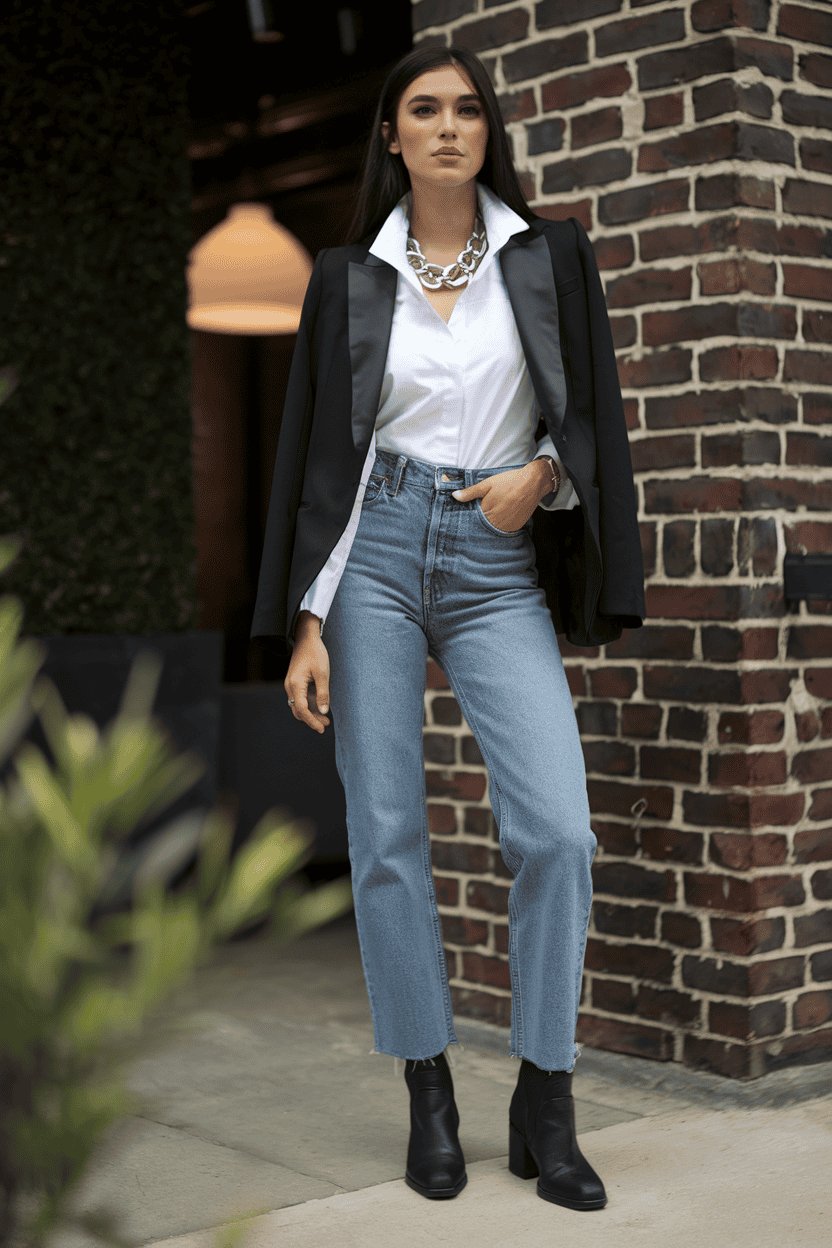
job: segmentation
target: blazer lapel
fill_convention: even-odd
[[[355,449],[366,452],[375,425],[394,312],[398,273],[394,267],[369,253],[364,263],[350,262],[348,268],[348,326],[352,381],[352,434]]]
[[[558,302],[549,247],[545,237],[541,233],[530,241],[519,243],[513,236],[498,253],[501,267],[535,393],[547,419],[548,428],[553,437],[561,434],[567,400],[563,363],[560,348]]]
[[[522,243],[509,239],[498,255],[532,382],[552,436],[561,435],[567,400],[564,372],[560,349],[558,303],[548,243],[542,234]],[[357,451],[367,449],[375,424],[395,305],[398,274],[395,268],[369,253],[365,262],[348,262],[348,304],[349,342],[352,378],[352,437]]]

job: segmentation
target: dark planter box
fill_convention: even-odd
[[[178,752],[193,750],[206,762],[207,772],[194,786],[160,813],[141,823],[122,844],[135,846],[180,815],[197,809],[208,811],[229,798],[237,808],[232,851],[247,839],[267,809],[286,807],[292,816],[311,818],[316,830],[313,862],[349,862],[344,792],[336,767],[332,725],[322,736],[295,720],[288,708],[282,682],[223,685],[223,633],[197,630],[183,633],[42,635],[35,638],[47,649],[47,659],[39,671],[53,681],[69,714],[86,712],[101,729],[116,717],[134,659],[143,648],[155,651],[164,661],[152,712],[168,730]],[[38,746],[53,767],[55,762],[38,719],[34,718],[24,737]],[[1,770],[0,779],[6,779],[13,764],[9,758]]]
[[[219,783],[220,789],[237,795],[238,804],[236,844],[247,838],[265,812],[276,806],[286,807],[293,816],[311,819],[316,829],[314,857],[310,862],[349,862],[344,789],[336,768],[332,722],[322,735],[293,718],[282,681],[244,684],[225,684],[222,693],[223,698]]]
[[[134,845],[181,814],[198,809],[207,811],[215,807],[217,795],[222,689],[221,681],[223,633],[196,630],[182,633],[41,635],[35,638],[47,649],[47,657],[39,673],[52,679],[69,714],[84,712],[102,729],[116,717],[135,657],[144,649],[156,652],[164,660],[152,712],[169,732],[178,752],[193,750],[206,762],[207,771],[193,787],[156,815],[140,824],[123,844]],[[55,761],[37,716],[23,738],[36,744],[54,767]],[[8,759],[3,770],[7,775],[12,763]]]

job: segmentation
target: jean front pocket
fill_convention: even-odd
[[[480,497],[475,500],[477,513],[489,532],[497,534],[503,537],[512,537],[520,535],[526,532],[529,522],[527,521],[520,529],[509,531],[499,529],[490,522],[483,511]]]

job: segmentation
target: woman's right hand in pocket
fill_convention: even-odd
[[[307,724],[321,734],[330,722],[325,713],[329,708],[329,689],[330,667],[328,653],[320,635],[320,618],[305,610],[300,616],[296,631],[296,639],[284,684],[288,698],[294,698],[294,703],[290,708],[295,718]]]

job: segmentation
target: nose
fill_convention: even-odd
[[[454,122],[453,112],[449,109],[443,116],[442,121],[442,128],[440,133],[443,138],[448,137],[455,138],[456,132]]]

